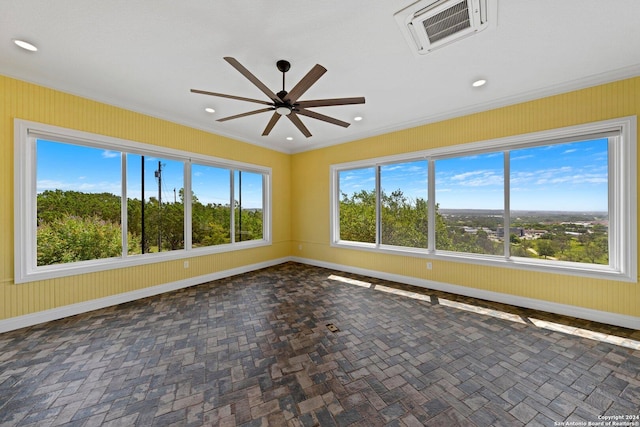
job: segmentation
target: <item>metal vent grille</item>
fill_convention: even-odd
[[[467,0],[463,0],[462,2],[458,3],[447,9],[423,21],[423,23],[428,39],[432,44],[447,37],[471,27]]]
[[[478,33],[488,28],[495,28],[497,20],[497,0],[416,0],[415,2],[393,15],[405,38],[414,52],[419,55],[423,55]]]

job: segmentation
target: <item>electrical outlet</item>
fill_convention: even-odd
[[[298,248],[301,252],[302,248],[302,244],[299,244],[298,247]]]
[[[427,262],[426,266],[428,270],[431,270],[433,267],[431,262]]]
[[[184,267],[185,269],[189,268],[189,261],[184,261]]]

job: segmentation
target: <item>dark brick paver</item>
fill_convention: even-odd
[[[550,426],[568,422],[596,422],[601,415],[640,415],[640,332],[501,305],[288,262],[278,266],[0,335],[0,426],[167,426],[235,425],[254,426],[374,426],[461,425]],[[535,326],[531,319],[545,320],[569,331],[579,328],[583,337]],[[609,336],[625,346],[591,338]]]

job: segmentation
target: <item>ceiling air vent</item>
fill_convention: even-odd
[[[408,42],[417,49],[417,54],[425,54],[452,42],[486,29],[490,23],[495,24],[496,8],[496,0],[421,0],[395,14],[396,21],[400,26]]]

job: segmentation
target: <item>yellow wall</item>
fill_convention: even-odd
[[[285,154],[262,148],[118,108],[5,77],[0,76],[0,290],[0,320],[171,282],[289,256],[290,244],[290,156]],[[273,209],[272,246],[191,258],[188,269],[183,268],[183,260],[152,264],[22,284],[14,284],[13,227],[13,175],[14,117],[67,128],[244,162],[272,168]]]
[[[478,141],[487,140],[627,116],[640,114],[640,77],[595,87],[475,114],[344,144],[293,155],[291,166],[294,179],[291,184],[292,200],[292,255],[315,260],[473,288],[632,316],[640,317],[640,284],[532,272],[513,269],[440,261],[433,261],[433,270],[427,270],[424,258],[393,255],[330,247],[329,194],[329,167],[334,164]]]
[[[434,270],[426,270],[424,259],[329,247],[329,166],[333,164],[509,136],[626,116],[640,114],[640,78],[635,78],[454,119],[340,145],[293,155],[287,155],[118,108],[0,76],[0,299],[0,320],[179,280],[289,256],[293,256],[435,281],[626,315],[640,317],[640,285],[636,284],[441,261],[433,261]],[[16,285],[13,280],[13,118],[18,118],[135,141],[270,167],[273,171],[273,246],[190,258],[190,269],[184,269],[180,260]]]

